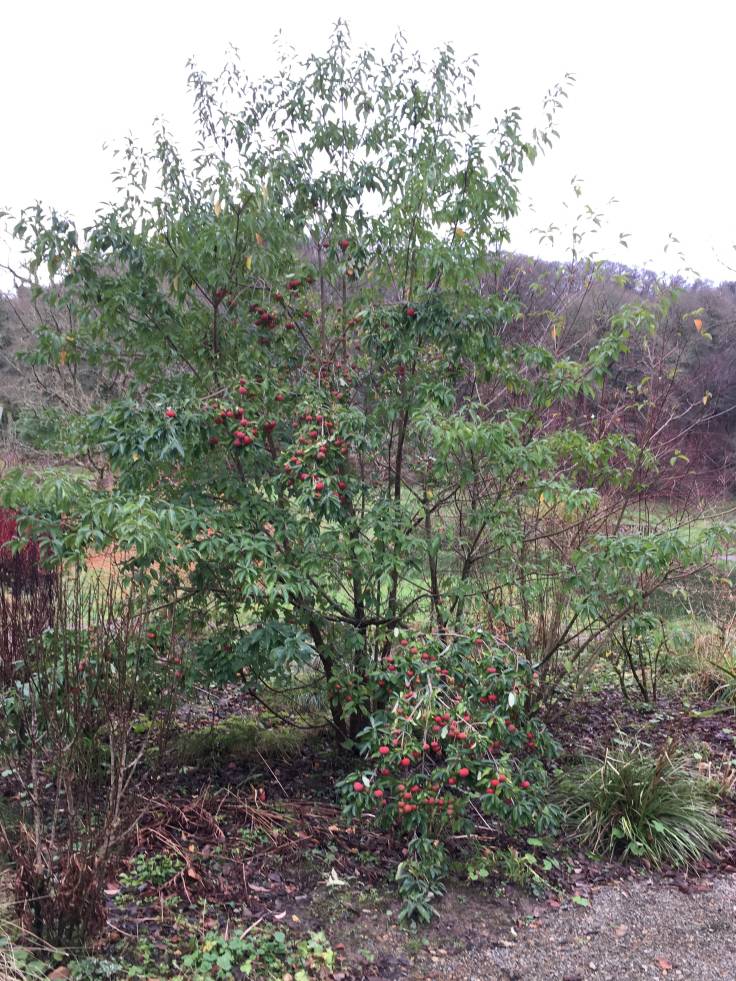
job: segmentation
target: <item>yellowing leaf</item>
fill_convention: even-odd
[[[60,353],[59,359],[60,363],[62,366],[66,364],[67,358],[67,351],[63,348]]]
[[[553,325],[551,332],[552,338],[552,339],[556,341],[557,337],[557,330],[556,325]]]
[[[245,266],[246,270],[250,271],[252,268],[252,256],[246,256],[245,261]]]
[[[703,397],[702,401],[703,405],[707,405],[712,397],[712,393],[710,391],[706,391],[706,392]]]
[[[222,210],[222,204],[218,199],[214,204],[214,210],[215,216],[219,218]]]
[[[464,238],[466,234],[465,230],[459,227],[457,228],[456,228],[454,233],[455,237],[460,239]]]
[[[259,247],[263,247],[265,244],[265,240],[260,233],[256,232],[255,235],[255,239],[256,243]]]
[[[697,331],[701,332],[703,328],[703,323],[701,319],[700,318],[696,318],[695,320],[694,318],[694,325]]]

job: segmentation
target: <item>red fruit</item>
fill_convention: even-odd
[[[314,487],[317,492],[319,492],[323,490],[325,485],[324,486],[324,481],[320,480],[319,480],[315,482]]]
[[[410,306],[406,309],[407,316],[410,318],[415,318],[416,316],[416,309]]]
[[[147,635],[147,639],[152,640],[156,639],[156,633],[152,631],[148,631],[146,637]]]
[[[382,776],[389,776],[391,771],[387,768],[382,768],[380,772]]]
[[[218,437],[212,435],[209,439],[209,445],[213,447],[217,445],[218,445],[219,441]]]
[[[343,239],[339,241],[339,245],[342,250],[345,251],[349,248],[351,242],[347,239]]]
[[[411,760],[407,757],[405,757],[400,760],[400,765],[404,767],[409,767],[411,764]]]
[[[374,792],[374,796],[379,799],[383,797],[384,796],[384,792],[380,789],[376,789]]]
[[[470,772],[468,768],[467,767],[463,767],[459,769],[458,773],[461,778],[466,778],[469,776]]]
[[[448,784],[453,785],[453,786],[457,783],[457,779],[454,777],[450,777],[448,780]]]
[[[165,411],[165,416],[168,418],[176,418],[176,412],[172,407],[168,407]]]
[[[242,440],[243,445],[250,445],[253,441],[251,436],[247,435],[246,434]]]
[[[499,778],[499,782],[502,783],[506,782],[507,779],[505,775],[504,774],[500,774],[498,780]]]
[[[500,782],[497,778],[493,778],[490,782],[491,787],[494,788],[498,787]]]
[[[301,285],[301,280],[297,278],[292,278],[294,279],[289,280],[287,284],[287,288],[293,291],[298,289]]]
[[[357,781],[353,783],[353,788],[355,792],[361,792],[365,789],[364,785],[361,781]]]
[[[343,491],[347,488],[347,484],[344,480],[340,480],[339,482],[338,480],[338,488],[342,491]]]
[[[384,745],[379,747],[379,753],[383,755],[387,755],[390,751],[389,747]]]

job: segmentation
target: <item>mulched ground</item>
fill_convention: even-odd
[[[547,876],[553,891],[545,898],[533,898],[495,882],[476,887],[456,883],[438,908],[440,915],[431,927],[413,937],[395,924],[399,906],[391,879],[401,851],[401,843],[367,826],[345,827],[331,793],[332,782],[344,766],[326,738],[309,738],[289,760],[255,762],[222,759],[185,768],[158,783],[140,820],[134,852],[167,852],[179,859],[180,871],[163,885],[132,890],[112,881],[109,888],[109,931],[100,946],[120,957],[142,931],[161,956],[191,928],[219,931],[272,921],[297,932],[324,929],[341,957],[340,971],[345,978],[387,979],[560,978],[671,976],[693,978],[736,977],[736,960],[731,974],[694,973],[695,940],[689,955],[669,940],[664,927],[682,929],[683,906],[691,919],[701,909],[703,925],[717,920],[734,895],[736,880],[722,874],[736,871],[736,843],[686,876],[629,867],[615,861],[594,860],[564,842],[559,843],[560,866]],[[704,767],[716,768],[736,758],[736,720],[733,715],[703,715],[709,706],[686,707],[677,698],[663,698],[651,712],[610,691],[556,703],[547,721],[567,755],[600,754],[618,733],[634,734],[656,748],[671,738],[684,747],[700,749]],[[180,720],[185,728],[200,728],[254,708],[235,686],[189,707]],[[724,805],[724,820],[736,834],[736,799]],[[620,958],[625,950],[631,955],[624,972]],[[733,942],[733,925],[725,940]]]
[[[164,963],[171,950],[189,944],[193,933],[241,931],[271,922],[298,935],[324,929],[339,956],[338,975],[345,979],[456,981],[499,978],[574,981],[590,978],[736,978],[736,961],[721,961],[734,951],[736,872],[736,798],[724,802],[723,819],[735,836],[716,861],[704,862],[687,876],[591,859],[564,839],[554,843],[559,866],[547,875],[551,892],[535,898],[491,880],[482,885],[452,884],[430,928],[411,934],[397,926],[398,905],[393,876],[403,843],[364,824],[348,827],[341,819],[332,787],[345,765],[326,736],[310,735],[287,759],[206,759],[160,774],[142,789],[142,811],[130,853],[107,889],[108,928],[97,944],[97,952],[120,961],[136,960],[139,937],[145,937],[152,963]],[[652,711],[625,700],[616,691],[556,701],[546,720],[567,756],[600,755],[619,732],[636,735],[656,749],[668,739],[701,755],[701,766],[714,772],[736,759],[736,715],[706,715],[708,704],[688,706],[674,696],[662,698]],[[179,714],[182,730],[199,730],[234,716],[253,715],[259,711],[237,686],[205,694]],[[119,878],[135,869],[135,856],[163,854],[174,859],[177,871],[161,884],[126,883]],[[526,840],[500,839],[496,842],[529,851]]]

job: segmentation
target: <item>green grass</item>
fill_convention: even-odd
[[[728,837],[715,815],[713,788],[706,781],[690,772],[683,757],[666,748],[654,757],[638,740],[620,744],[607,751],[603,760],[588,760],[566,772],[558,781],[556,796],[574,835],[585,845],[598,854],[617,854],[626,859],[645,859],[657,867],[664,865],[689,866],[705,856],[712,854]]]

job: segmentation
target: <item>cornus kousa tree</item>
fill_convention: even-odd
[[[551,141],[564,85],[547,96],[543,127],[525,137],[515,109],[489,124],[474,99],[474,62],[460,63],[448,47],[428,61],[409,51],[400,36],[386,56],[352,50],[346,28],[338,24],[326,53],[299,62],[285,50],[275,76],[253,83],[232,63],[215,79],[191,69],[197,136],[193,152],[182,152],[161,123],[149,150],[129,141],[117,151],[116,195],[83,231],[59,213],[34,206],[21,215],[14,230],[28,253],[27,275],[42,312],[34,361],[95,378],[96,408],[80,415],[58,414],[57,446],[76,461],[109,471],[107,480],[91,482],[75,474],[35,482],[23,475],[3,482],[6,502],[29,515],[60,557],[114,544],[139,579],[149,579],[202,639],[192,655],[216,680],[244,676],[260,696],[296,678],[323,682],[332,721],[342,740],[380,733],[397,774],[396,751],[430,753],[443,775],[426,765],[410,800],[392,796],[385,812],[411,826],[421,812],[415,796],[453,795],[432,785],[477,786],[495,808],[508,791],[489,794],[488,784],[508,772],[494,764],[492,744],[528,746],[513,687],[480,689],[455,638],[481,629],[502,673],[533,664],[543,679],[561,645],[590,642],[696,559],[674,537],[623,534],[621,510],[645,483],[652,456],[618,432],[579,424],[581,402],[594,402],[631,332],[650,328],[651,314],[629,307],[613,317],[610,334],[580,363],[514,340],[522,308],[514,293],[489,286],[517,206],[520,174]],[[415,675],[433,686],[417,719],[392,716],[397,683],[413,692]],[[427,638],[409,675],[399,641],[410,629]],[[509,814],[525,811],[523,789],[512,767]],[[463,803],[434,804],[432,815],[460,814]],[[469,696],[447,688],[449,677],[463,677]],[[442,718],[418,741],[431,712]],[[446,742],[454,723],[459,741]]]

